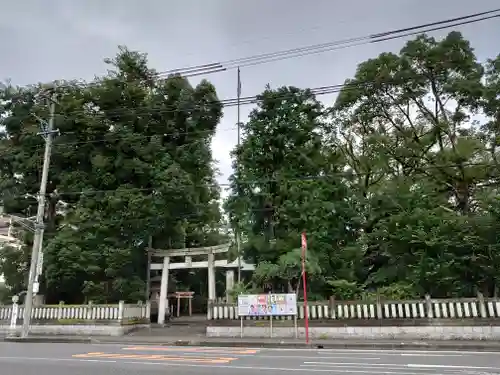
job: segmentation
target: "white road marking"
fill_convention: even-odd
[[[423,353],[400,353],[399,355],[403,356],[416,357],[462,357],[467,355],[466,353],[460,354],[449,354]]]
[[[378,357],[368,357],[364,356],[362,357],[344,356],[340,356],[333,354],[330,356],[300,356],[300,359],[329,359],[333,360],[340,359],[348,359],[353,360],[351,359],[362,360],[379,360],[382,358]],[[296,357],[292,356],[283,356],[277,355],[279,356],[271,355],[245,355],[241,357],[246,357],[269,358],[276,358],[293,359]]]
[[[295,359],[295,357],[291,355],[263,355],[258,353],[254,354],[244,354],[230,353],[222,351],[218,352],[175,352],[169,352],[165,352],[169,354],[175,354],[180,355],[184,357],[212,357],[220,354],[226,356],[231,356],[237,358],[266,358],[289,359]],[[364,357],[332,354],[328,356],[308,356],[300,355],[300,359],[320,359],[341,360],[345,359],[350,360],[356,359],[357,360],[381,360],[380,357],[362,356]],[[142,352],[148,350],[139,350]]]
[[[371,363],[349,362],[329,362],[307,361],[302,363],[305,365],[312,365],[316,366],[319,365],[326,366],[349,367],[373,367],[371,366],[387,368],[389,367],[400,368],[404,368],[408,366],[406,364],[384,363]]]
[[[217,347],[221,350],[236,350],[257,350],[262,352],[267,351],[309,352],[324,353],[324,354],[332,352],[356,354],[354,353],[368,353],[380,355],[396,355],[400,356],[402,352],[404,355],[417,354],[423,355],[427,354],[442,355],[461,355],[465,356],[470,355],[496,355],[500,356],[500,351],[476,351],[464,349],[462,350],[443,350],[435,349],[425,350],[424,348],[420,349],[363,349],[347,349],[343,348],[335,349],[330,348],[326,349],[310,348],[267,348],[247,346],[248,347],[236,347],[232,346],[228,347]],[[112,342],[94,342],[90,344],[83,344],[81,345],[98,346],[114,346],[118,347],[147,346],[160,346],[168,348],[175,348],[179,349],[181,347],[174,345],[162,345],[158,343],[154,344],[144,344]],[[208,348],[201,346],[186,346],[186,348]],[[314,345],[322,345],[322,342],[315,342]],[[4,343],[0,342],[0,346]],[[39,345],[35,343],[32,345]]]
[[[331,362],[306,362],[300,367],[324,368],[328,368],[334,372],[338,369],[342,369],[346,372],[359,373],[382,374],[410,374],[414,375],[416,371],[425,371],[420,374],[431,374],[427,371],[437,370],[446,371],[451,371],[455,370],[453,374],[457,372],[470,374],[472,370],[476,373],[479,369],[481,374],[489,374],[492,370],[496,371],[499,369],[495,367],[472,366],[462,365],[463,366],[453,365],[407,364],[397,364],[353,363]]]
[[[445,369],[466,370],[493,370],[498,371],[500,368],[498,367],[475,366],[459,365],[441,365],[435,364],[437,365],[429,364],[408,364],[406,365],[408,368],[437,369]]]
[[[416,364],[378,363],[358,363],[350,362],[352,363],[344,362],[319,362],[315,361],[313,362],[304,362],[304,366],[321,366],[325,367],[329,366],[333,368],[346,368],[350,367],[355,368],[359,368],[376,367],[386,369],[424,369],[439,369],[443,370],[447,369],[452,370],[499,370],[499,367],[476,366],[460,365],[452,365],[430,364]]]
[[[230,350],[222,348],[200,347],[186,347],[185,351],[181,347],[161,346],[126,346],[119,348],[122,350],[143,352],[156,351],[161,351],[167,353],[175,353],[187,357],[192,356],[203,357],[212,356],[218,354],[223,354],[227,356],[233,356],[237,358],[245,358],[249,357],[268,358],[293,359],[295,356],[289,355],[271,354],[271,351],[267,354],[261,354],[260,350],[255,349],[239,348],[237,347]],[[301,359],[335,359],[379,360],[382,358],[362,353],[353,353],[349,356],[345,355],[349,353],[333,353],[327,356],[316,355],[308,356],[300,355]],[[239,353],[246,351],[252,351],[253,349],[255,353]],[[320,351],[316,354],[327,354]],[[309,352],[309,354],[315,354],[310,352]]]
[[[0,361],[27,361],[64,362],[80,362],[99,363],[122,364],[137,364],[144,365],[167,366],[188,367],[197,368],[226,369],[234,371],[235,370],[250,370],[255,372],[261,371],[283,371],[287,372],[291,371],[310,372],[336,372],[329,369],[312,369],[296,368],[269,367],[249,366],[227,365],[213,365],[191,364],[167,362],[158,362],[150,361],[146,362],[142,361],[131,361],[109,360],[105,360],[65,358],[53,358],[21,357],[0,357]]]
[[[118,363],[123,361],[104,359],[87,359],[65,358],[53,358],[33,357],[0,357],[0,361],[33,361],[62,362],[85,362],[108,363]]]
[[[35,361],[56,362],[85,362],[97,364],[126,364],[164,366],[172,366],[183,367],[220,369],[237,370],[264,371],[282,371],[287,372],[291,371],[312,372],[349,373],[382,374],[405,375],[414,375],[414,373],[403,371],[412,369],[414,370],[419,369],[422,371],[435,369],[442,370],[448,369],[453,370],[499,370],[494,367],[468,366],[440,365],[431,365],[409,364],[405,365],[389,364],[369,364],[333,362],[307,362],[299,367],[280,367],[228,365],[193,364],[181,363],[145,361],[129,361],[101,359],[50,358],[36,357],[10,357],[0,357],[0,361]],[[349,370],[348,366],[354,367]],[[371,367],[379,367],[374,369]]]
[[[500,351],[470,351],[465,349],[463,350],[448,351],[442,350],[421,350],[399,349],[328,349],[306,348],[259,348],[263,351],[295,351],[299,352],[304,351],[309,352],[313,351],[319,353],[333,352],[346,353],[367,353],[389,355],[401,355],[401,353],[412,353],[424,355],[425,354],[458,355],[500,355]],[[248,347],[247,349],[257,349]]]
[[[338,367],[329,367],[328,370],[332,373],[350,373],[373,374],[382,374],[405,375],[415,375],[415,371],[411,372],[406,371],[399,371],[400,369],[394,369],[398,371],[395,371],[387,370],[383,368],[375,370],[369,368],[361,369],[355,369],[347,367],[346,368]],[[314,367],[315,365],[301,365],[303,370],[311,371],[315,371]],[[422,373],[422,375],[432,375],[434,374],[428,373]],[[401,369],[402,370],[406,369]]]
[[[389,355],[401,355],[401,353],[408,354],[415,354],[426,355],[424,354],[445,355],[500,355],[500,351],[474,351],[465,349],[463,350],[442,350],[436,349],[432,350],[418,349],[364,349],[336,349],[328,348],[324,349],[312,348],[282,348],[278,347],[274,348],[270,348],[254,347],[250,346],[246,347],[228,347],[222,346],[216,348],[222,350],[257,350],[262,352],[277,351],[304,352],[311,352],[324,353],[328,352],[351,353],[365,353]],[[135,344],[131,343],[127,344],[123,343],[93,343],[87,345],[104,346],[117,346],[122,347],[147,346],[156,347],[161,346],[167,348],[180,348],[180,346],[171,345],[149,344]],[[186,348],[208,348],[201,346],[186,346]],[[316,345],[322,345],[321,341],[313,344]]]
[[[183,365],[185,364],[172,363],[171,365],[183,367],[200,367],[207,368],[207,367],[220,369],[237,370],[244,370],[257,371],[257,372],[261,370],[266,371],[283,371],[287,372],[291,371],[310,372],[321,372],[336,373],[340,373],[353,372],[351,371],[337,370],[333,369],[295,368],[266,367],[245,366],[231,365],[217,365],[209,366],[190,364]],[[151,365],[161,365],[165,366],[165,363],[158,363],[146,362],[140,364]],[[413,373],[392,373],[399,375],[416,375]],[[387,374],[387,372],[381,372],[381,374]],[[139,363],[137,362],[125,362],[128,363]],[[362,372],[366,374],[366,371]],[[371,370],[370,373],[374,373]]]

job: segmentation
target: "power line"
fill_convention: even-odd
[[[283,51],[253,56],[246,58],[228,60],[223,63],[230,65],[222,70],[235,69],[247,66],[257,65],[263,63],[281,60],[287,58],[304,56],[308,54],[327,52],[333,48],[340,49],[366,44],[377,43],[384,41],[415,35],[425,32],[430,32],[472,23],[474,23],[500,17],[500,14],[490,14],[500,12],[500,9],[493,10],[426,24],[368,35],[368,36],[353,38]],[[221,69],[216,67],[214,71],[208,71],[204,73],[200,73],[198,70],[207,68],[211,69],[222,64],[222,63],[210,63],[192,67],[174,69],[157,74],[178,74],[183,71],[188,72],[184,77],[191,77],[192,73],[197,75],[202,74],[210,74]],[[220,103],[225,107],[238,106],[238,98],[231,98],[220,101],[213,101],[212,103]],[[324,86],[325,91],[316,95],[338,92],[342,85]],[[117,108],[104,114],[95,114],[96,117],[106,117],[110,116],[117,111],[128,111],[130,114],[130,108]],[[256,96],[240,98],[240,105],[255,104]],[[158,108],[154,110],[158,113],[176,112],[181,111],[173,106],[170,108]],[[94,83],[79,85],[88,87],[101,85],[103,82],[92,82]],[[425,30],[414,31],[415,30],[436,25],[444,25]],[[343,45],[343,44],[367,40],[361,44]],[[80,113],[89,115],[88,111],[71,111],[74,114]],[[394,35],[406,31],[411,31],[404,34]],[[151,113],[152,109],[148,107],[148,113]],[[266,60],[261,60],[265,57],[270,59]],[[483,17],[478,18],[476,17],[483,15]],[[315,50],[310,50],[313,46]],[[454,22],[458,20],[462,22]],[[135,115],[139,115],[136,111]]]
[[[326,52],[338,49],[348,48],[365,44],[377,43],[393,39],[401,38],[427,32],[431,32],[453,27],[484,21],[493,18],[499,17],[499,14],[491,15],[500,12],[500,8],[492,10],[467,15],[399,29],[391,30],[363,36],[350,38],[284,50],[217,62],[193,66],[178,68],[161,72],[157,75],[162,75],[179,74],[188,77],[215,73],[228,70],[257,65],[292,58],[301,57],[306,55]]]
[[[114,227],[121,226],[126,224],[143,223],[147,220],[155,221],[156,217],[150,217],[146,218],[142,217],[140,218],[125,218],[119,221],[117,225],[110,225],[110,227]],[[200,211],[178,215],[168,216],[168,219],[175,220],[179,220],[193,218],[197,218],[206,215],[207,211]],[[102,224],[106,222],[98,221],[93,221],[94,217],[90,217],[87,221],[93,222],[96,226],[103,227],[107,227]],[[268,210],[268,208],[249,208],[249,211],[254,212],[259,212]],[[66,223],[62,225],[69,228],[73,225],[77,226],[78,225],[70,220]],[[32,228],[30,228],[24,224],[17,222],[17,224],[21,224],[25,230],[32,231]],[[156,221],[160,223],[165,221],[161,218],[159,218]],[[86,222],[83,219],[82,222]],[[221,213],[221,217],[223,216]]]
[[[216,105],[221,105],[224,107],[232,107],[238,105],[238,98],[227,98],[227,99],[208,101],[200,105],[194,106],[190,108],[186,108],[178,109],[176,104],[164,107],[158,107],[154,108],[148,107],[137,107],[133,109],[134,110],[133,114],[138,116],[142,114],[159,113],[173,113],[188,110],[195,110],[211,104]],[[320,87],[310,89],[316,95],[320,95],[336,93],[340,91],[344,86],[344,84],[333,85]],[[95,113],[92,115],[96,118],[107,118],[114,115],[119,115],[122,111],[124,114],[131,114],[132,110],[126,107],[121,107],[110,110],[102,110],[106,113]],[[239,105],[247,105],[256,103],[258,95],[252,96],[240,97]],[[80,114],[85,115],[91,114],[90,111],[78,110],[67,112],[63,116]],[[486,19],[496,18],[500,17],[500,14],[482,18],[481,20]],[[480,21],[477,20],[470,21],[465,21],[460,24],[478,22]],[[148,112],[142,113],[136,111],[139,109],[144,109]],[[388,40],[398,38],[389,36],[383,40]],[[435,30],[451,27],[449,26],[435,28]],[[411,34],[405,34],[406,37]],[[362,84],[369,84],[366,82]]]
[[[196,108],[197,107],[179,109],[140,107],[134,109],[128,108],[120,108],[115,111],[125,112],[129,113],[121,113],[121,115],[134,115],[138,116],[143,115],[173,113],[184,111]],[[338,93],[342,89],[353,89],[361,87],[369,83],[368,82],[357,85],[350,84],[346,85],[340,84],[309,89],[313,95],[317,96]],[[107,133],[105,138],[99,139],[70,142],[57,142],[53,145],[57,147],[67,145],[79,145],[93,143],[97,143],[118,141],[122,139],[123,135],[118,133],[117,134]],[[135,134],[134,139],[148,139],[161,136],[178,136],[194,134],[209,134],[214,132],[214,130],[200,130],[198,131],[184,131],[168,132],[163,134],[147,135]],[[254,96],[244,97],[240,99],[240,105],[249,105],[258,103],[260,94]],[[81,110],[67,112],[61,115],[69,121],[78,119],[73,115],[84,114]],[[230,98],[220,101],[224,107],[238,106],[237,99]],[[89,120],[98,118],[106,119],[108,113],[104,114],[90,114]],[[294,95],[288,93],[283,95],[278,95],[274,98],[281,99],[285,99]],[[237,125],[233,127],[222,129],[215,129],[218,131],[231,131],[237,129]],[[35,145],[24,149],[38,149],[42,145]],[[61,136],[73,134],[71,133],[63,133]],[[9,154],[8,151],[0,155],[1,156]],[[143,110],[143,112],[137,112],[136,109]],[[211,104],[219,103],[215,101]]]
[[[350,47],[362,44],[353,45],[350,43],[363,42],[366,44],[376,43],[392,39],[400,38],[425,32],[430,32],[443,29],[481,21],[500,16],[480,17],[490,14],[500,12],[500,8],[490,11],[482,12],[440,21],[424,24],[372,34],[324,43],[312,45],[275,52],[251,56],[249,57],[223,61],[218,63],[227,69],[234,69],[238,67],[242,67],[261,64],[273,61],[277,61],[276,58],[282,59],[295,57],[302,56],[308,53],[313,53],[326,52],[346,44]],[[469,19],[481,17],[481,18],[474,20]],[[162,73],[169,74],[169,71]],[[441,27],[436,28],[439,24]]]
[[[115,115],[133,115],[138,116],[156,114],[174,113],[198,108],[197,106],[178,109],[173,105],[169,108],[152,107],[118,108],[102,114],[90,114],[88,120],[99,119],[107,119],[108,116]],[[334,94],[347,90],[356,90],[374,84],[374,80],[354,83],[350,82],[346,84],[338,84],[323,86],[307,89],[315,96]],[[123,135],[119,133],[107,133],[103,138],[78,141],[64,142],[55,142],[53,147],[71,146],[119,141],[123,139]],[[143,139],[146,140],[161,137],[190,135],[209,134],[214,132],[214,130],[193,130],[191,131],[177,131],[154,135],[134,134],[133,138],[139,140]],[[247,105],[258,104],[261,94],[244,97],[239,99],[240,105]],[[238,97],[205,103],[212,104],[222,103],[223,107],[238,107]],[[87,114],[82,109],[63,113],[62,116],[68,120],[77,120],[76,115],[83,114]],[[287,99],[294,96],[291,92],[286,94],[273,96],[277,99]],[[232,127],[220,129],[215,129],[215,131],[232,131],[238,129],[238,125]],[[389,85],[397,83],[387,79],[385,82],[375,82],[379,85]],[[24,150],[38,150],[43,145],[34,145],[31,147],[25,147]],[[0,151],[0,157],[10,154],[9,151],[2,153]],[[74,134],[69,132],[61,134],[62,136]],[[437,75],[438,78],[443,76]],[[58,139],[64,139],[63,137]]]
[[[335,177],[345,178],[356,177],[363,177],[374,174],[371,172],[357,173],[351,169],[350,170],[328,173],[320,175],[284,176],[256,179],[238,180],[238,185],[247,185],[264,184],[272,182],[290,183],[299,182],[311,182],[325,180]],[[157,192],[163,188],[176,187],[174,188],[183,187],[233,187],[232,183],[213,183],[211,184],[166,184],[156,187],[139,188],[137,187],[119,187],[115,189],[85,189],[74,191],[57,191],[58,196],[67,196],[86,195],[127,192]],[[497,168],[489,162],[467,162],[459,165],[455,164],[450,164],[426,165],[422,167],[415,167],[417,172],[436,170],[444,168],[475,167],[488,167]],[[3,197],[12,198],[24,198],[24,194],[7,194]]]
[[[499,17],[500,8],[491,10],[467,15],[404,28],[380,32],[359,37],[355,37],[318,44],[311,45],[245,57],[191,66],[187,66],[163,71],[156,73],[156,77],[160,77],[179,74],[185,77],[191,77],[216,73],[234,69],[251,66],[314,54],[321,53],[368,44],[379,43],[389,40],[402,38],[423,33],[427,33],[454,27],[480,22]],[[83,87],[88,87],[101,85],[101,82],[80,83],[72,82]]]
[[[250,62],[240,65],[240,67],[248,67],[267,63],[280,61],[292,58],[296,58],[333,51],[365,45],[369,44],[373,44],[396,39],[400,39],[405,37],[418,35],[423,33],[427,33],[447,29],[453,27],[466,25],[500,17],[500,14],[474,20],[459,22],[452,24],[417,31],[409,32],[403,34],[391,36],[387,36],[372,40],[364,41],[345,45],[341,45],[321,48],[310,51],[298,52],[298,53],[282,56],[278,56],[274,58],[260,61]],[[229,67],[225,70],[234,69],[236,67]],[[189,73],[186,77],[190,77]],[[216,71],[212,72],[216,74]]]
[[[263,93],[252,96],[231,98],[218,100],[208,101],[200,105],[189,107],[178,108],[175,104],[164,107],[155,107],[141,106],[133,108],[120,107],[109,110],[104,110],[104,113],[90,113],[84,110],[77,110],[64,112],[60,115],[69,120],[77,120],[77,115],[86,115],[89,119],[109,119],[109,117],[130,115],[139,116],[143,115],[175,113],[186,111],[199,109],[203,106],[214,105],[222,105],[223,108],[230,107],[238,107],[238,100],[240,105],[248,105],[257,104]],[[366,86],[371,85],[376,81],[350,82],[346,84],[337,84],[303,89],[309,91],[316,96],[332,94],[338,93],[343,90],[351,90],[363,88]],[[169,134],[172,135],[194,134],[199,133],[212,132],[212,130],[203,130],[205,131],[185,132],[174,132]],[[274,96],[278,99],[286,99],[294,95],[290,93]],[[384,82],[376,82],[378,84],[385,84],[390,85],[396,83],[388,80]],[[436,75],[437,79],[443,75]]]
[[[76,110],[62,113],[61,115],[69,119],[76,119],[75,115],[86,115],[90,118],[102,118],[107,119],[113,116],[118,116],[133,115],[137,116],[157,113],[158,114],[174,113],[191,110],[203,109],[203,106],[216,105],[220,105],[224,108],[229,107],[238,107],[238,98],[228,98],[226,99],[208,101],[202,104],[189,107],[178,108],[175,104],[164,107],[151,107],[143,106],[132,108],[120,107],[110,110],[103,110],[105,113],[92,113],[88,111],[80,110]],[[336,84],[334,85],[318,87],[309,89],[313,95],[321,95],[337,93],[346,85],[343,84]],[[240,105],[247,105],[256,104],[261,93],[257,95],[244,97],[240,97]],[[363,85],[373,83],[371,82],[363,82],[355,87],[362,87]],[[281,96],[283,98],[287,98],[289,94]],[[347,86],[355,86],[350,84]]]
[[[177,104],[164,107],[153,107],[143,106],[132,108],[120,107],[110,110],[105,110],[104,113],[93,113],[89,111],[81,110],[82,109],[59,113],[59,115],[69,120],[80,120],[75,116],[80,115],[88,116],[87,119],[107,119],[113,116],[119,116],[132,115],[137,116],[155,114],[159,114],[174,113],[198,109],[203,106],[214,105],[222,105],[222,107],[233,107],[238,105],[238,98],[229,98],[227,99],[208,101],[201,105],[197,105],[190,107],[177,108]],[[313,95],[323,95],[337,93],[343,88],[347,87],[352,88],[359,88],[374,82],[363,82],[357,85],[351,84],[338,84],[306,89],[311,91]],[[261,94],[244,97],[240,97],[240,105],[249,105],[258,103],[258,99]],[[280,97],[284,99],[292,94],[285,94]],[[170,135],[191,133],[193,132],[179,133],[175,132]],[[198,132],[202,133],[207,132],[212,132],[212,130],[207,130]]]

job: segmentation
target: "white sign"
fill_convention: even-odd
[[[41,250],[39,253],[37,265],[37,270],[36,275],[41,277],[43,270],[44,255],[42,251]]]
[[[238,316],[292,316],[297,315],[297,302],[295,293],[288,294],[270,294],[248,295],[238,295]]]
[[[33,293],[36,294],[39,292],[39,284],[38,282],[34,282],[33,285]]]
[[[10,329],[15,329],[17,324],[19,304],[15,303],[14,304],[12,307],[12,312],[11,316]]]

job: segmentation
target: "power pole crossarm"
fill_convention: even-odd
[[[47,127],[42,126],[42,131],[39,133],[45,138],[45,147],[43,167],[39,193],[37,198],[38,202],[38,206],[35,224],[35,232],[33,245],[30,265],[28,286],[25,301],[25,307],[24,311],[22,333],[21,337],[27,337],[29,334],[33,304],[34,288],[38,289],[37,272],[37,268],[41,248],[43,240],[45,204],[46,189],[47,185],[53,137],[56,130],[54,130],[55,108],[55,96],[50,101],[50,118]]]

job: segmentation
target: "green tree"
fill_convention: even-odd
[[[3,284],[13,294],[17,294],[25,290],[26,290],[29,262],[28,264],[30,249],[26,246],[18,247],[4,244],[5,245],[0,246],[0,274],[3,275],[5,280]]]
[[[107,75],[88,85],[65,83],[57,88],[58,99],[56,125],[62,134],[55,140],[48,191],[45,267],[46,294],[49,300],[75,302],[90,299],[97,301],[136,300],[144,298],[146,265],[145,248],[151,235],[156,247],[174,247],[212,245],[220,242],[219,188],[215,182],[215,168],[210,149],[210,142],[222,114],[214,87],[205,80],[193,88],[185,78],[178,76],[162,78],[148,66],[146,56],[122,47],[115,58],[106,60],[111,69]],[[21,98],[9,101],[3,110],[6,129],[1,148],[12,151],[5,159],[2,183],[5,187],[2,196],[8,210],[32,210],[34,201],[28,205],[24,194],[37,191],[39,172],[39,157],[30,155],[44,143],[36,134],[38,125],[33,115],[46,118],[46,108],[37,95],[41,86],[19,90]]]
[[[241,126],[245,138],[234,152],[235,160],[234,165],[235,173],[232,178],[232,192],[226,204],[233,224],[239,229],[246,240],[244,247],[245,254],[260,265],[255,276],[262,281],[272,279],[284,289],[296,289],[289,283],[295,283],[300,274],[297,270],[298,259],[293,257],[294,251],[300,243],[300,235],[303,230],[308,235],[310,257],[316,260],[313,276],[319,276],[322,272],[331,273],[342,254],[337,248],[351,240],[349,225],[351,217],[349,202],[343,198],[348,194],[339,174],[343,166],[342,158],[335,148],[326,147],[323,141],[323,135],[329,127],[325,120],[325,113],[321,104],[309,90],[288,87],[272,90],[268,87],[258,98],[258,107],[250,115],[249,121]],[[318,288],[322,288],[321,278],[317,278]]]
[[[364,253],[365,277],[358,281],[369,287],[385,287],[403,282],[413,285],[415,295],[430,293],[435,296],[472,295],[479,289],[491,291],[494,287],[484,279],[497,271],[499,262],[488,249],[494,242],[485,243],[484,233],[480,233],[478,222],[484,222],[485,209],[480,209],[479,195],[488,193],[497,175],[495,163],[495,116],[498,106],[494,92],[499,88],[495,61],[490,61],[485,69],[477,60],[469,43],[457,32],[452,32],[442,40],[421,36],[407,43],[399,54],[385,53],[360,64],[353,79],[347,81],[332,110],[333,119],[344,139],[342,150],[352,173],[351,181],[361,219],[358,246]],[[484,112],[489,118],[480,132],[475,114]]]
[[[4,283],[0,281],[0,305],[5,304],[10,304],[11,302],[12,293],[11,292],[9,288]]]

